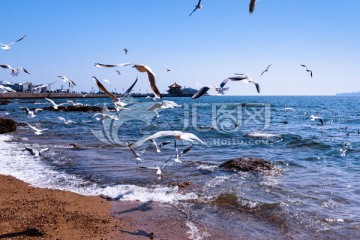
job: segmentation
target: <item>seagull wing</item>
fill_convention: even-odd
[[[230,81],[230,79],[226,78],[228,79],[222,80],[224,81],[220,84],[220,88],[223,88],[226,84],[226,83]]]
[[[260,86],[257,82],[253,82],[255,85],[257,92],[260,93]]]
[[[210,88],[211,87],[205,86],[201,88],[200,87],[199,91],[192,96],[192,99],[196,99],[200,97],[206,93],[207,93]]]
[[[146,110],[153,111],[161,107],[162,105],[162,103],[155,103],[154,105],[146,109]]]
[[[52,105],[56,106],[57,104],[52,100],[48,98],[44,98],[52,104]]]
[[[42,149],[38,152],[41,154],[47,151],[49,151],[49,148],[45,148],[43,149]]]
[[[97,67],[104,68],[110,68],[124,66],[130,65],[130,63],[116,64],[107,64],[95,63],[96,68]]]
[[[130,93],[137,82],[138,81],[138,77],[137,77],[134,83],[126,90],[121,99],[122,100],[129,96]]]
[[[35,155],[35,151],[34,153],[33,149],[25,147],[25,148],[31,155]]]
[[[21,67],[21,68],[18,69],[21,70],[28,74],[32,74],[30,72],[25,69],[26,68]]]
[[[144,65],[145,68],[148,75],[149,83],[150,81],[150,86],[155,96],[155,97],[160,98],[161,98],[161,95],[159,90],[158,89],[156,85],[155,78],[154,74],[148,66]]]
[[[179,155],[179,157],[184,154],[190,151],[193,145],[192,143],[191,145],[186,148],[183,150],[182,151]]]
[[[9,65],[5,64],[0,64],[0,67],[8,69],[12,69],[10,70],[14,69]]]
[[[249,9],[249,15],[252,14],[255,8],[256,2],[258,0],[250,0]]]
[[[26,124],[35,131],[40,131],[40,130],[33,126],[29,124]]]
[[[13,44],[22,40],[27,36],[25,35],[23,36],[19,39],[9,44],[9,45]]]
[[[113,102],[118,102],[119,100],[116,96],[108,91],[99,81],[94,75],[93,78],[93,79],[95,83],[101,91],[102,91],[108,96],[111,98]]]

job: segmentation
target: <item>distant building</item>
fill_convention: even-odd
[[[167,89],[168,94],[175,95],[181,95],[182,93],[181,87],[182,89],[182,87],[175,82],[174,84],[170,85],[168,91]]]
[[[30,82],[22,83],[14,83],[6,82],[2,82],[3,87],[4,86],[9,87],[15,91],[18,92],[25,92],[29,90],[31,88],[32,84]]]

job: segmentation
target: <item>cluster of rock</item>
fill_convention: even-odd
[[[63,112],[67,111],[71,112],[75,111],[84,112],[101,112],[103,109],[101,107],[95,106],[75,106],[71,105],[69,106],[59,106],[58,109],[56,109],[52,106],[44,107],[43,110],[57,111],[61,111]]]
[[[11,119],[0,118],[0,134],[8,133],[11,132],[16,131],[18,123],[16,122]]]

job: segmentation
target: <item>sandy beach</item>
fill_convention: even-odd
[[[186,233],[188,229],[185,224],[186,220],[185,216],[171,207],[163,204],[134,202],[114,201],[109,201],[99,197],[82,196],[71,192],[39,188],[34,188],[23,182],[13,177],[0,175],[0,239],[121,239],[188,239]]]

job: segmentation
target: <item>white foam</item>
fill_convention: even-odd
[[[251,132],[244,135],[248,137],[259,138],[269,138],[276,137],[280,136],[278,134],[270,133],[263,132],[253,131],[255,132]]]
[[[202,231],[202,232],[197,228],[193,222],[187,220],[186,225],[189,229],[189,231],[187,231],[188,236],[189,234],[189,239],[194,240],[201,240],[205,238],[210,237],[211,235],[205,231]]]
[[[11,140],[11,136],[7,135],[0,135],[0,174],[9,175],[28,183],[33,187],[37,187],[71,191],[82,195],[91,196],[103,195],[122,200],[135,200],[143,202],[150,201],[155,201],[165,203],[175,203],[178,201],[193,199],[197,199],[199,197],[194,193],[190,193],[184,194],[180,193],[178,187],[166,187],[154,186],[150,188],[136,186],[134,185],[117,185],[105,187],[102,187],[97,184],[86,181],[80,177],[63,172],[56,171],[52,166],[48,165],[39,158],[35,158],[21,148],[19,148],[17,143],[11,142],[5,142]]]

